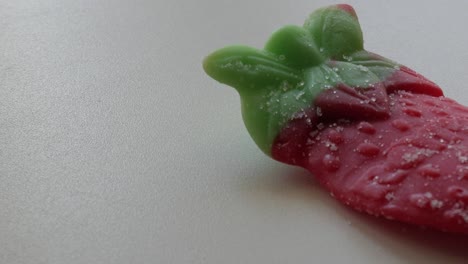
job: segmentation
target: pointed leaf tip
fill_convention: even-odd
[[[302,27],[290,25],[280,29],[273,34],[265,45],[265,50],[266,50],[283,58],[286,65],[300,69],[315,66],[321,64],[325,59],[320,52],[309,32]]]
[[[287,81],[293,83],[301,82],[300,71],[284,65],[277,56],[261,50],[245,46],[229,46],[216,51],[205,58],[203,65],[205,72],[214,79],[220,82],[236,88],[241,93],[248,93],[258,91],[258,89],[264,89],[270,86],[275,86],[283,81]]]
[[[310,32],[315,40],[318,46],[323,49],[326,54],[334,59],[363,49],[363,36],[358,19],[354,10],[351,6],[343,4],[341,5],[336,5],[323,8],[317,10],[311,14],[304,24],[304,28]]]

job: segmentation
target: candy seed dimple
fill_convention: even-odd
[[[408,174],[407,171],[403,170],[398,170],[396,171],[391,173],[387,175],[386,176],[386,177],[380,179],[379,182],[381,184],[398,184],[402,182],[403,182],[404,178],[405,180]]]
[[[366,143],[362,143],[357,147],[356,151],[362,155],[364,156],[371,157],[376,155],[380,152],[380,148],[376,145],[372,143],[364,142]]]
[[[461,106],[456,106],[454,107],[453,108],[453,109],[459,111],[463,113],[468,113],[468,109],[465,108]]]
[[[418,168],[418,173],[422,176],[429,178],[436,178],[441,176],[441,174],[440,169],[435,167],[431,164],[427,164]]]
[[[343,142],[343,137],[341,133],[335,130],[331,130],[328,135],[328,139],[332,142],[336,144],[339,144]]]
[[[401,168],[408,169],[412,167],[415,167],[428,158],[439,152],[437,151],[436,151],[428,149],[416,149],[414,150],[405,152],[401,157],[402,161],[400,165]]]
[[[426,207],[429,202],[429,200],[430,198],[423,194],[413,194],[409,197],[410,203],[419,208],[423,208]]]
[[[422,116],[422,112],[415,108],[411,107],[405,107],[404,109],[403,107],[403,112],[408,115],[414,117],[420,117]]]
[[[450,120],[452,121],[447,124],[447,129],[453,132],[461,132],[463,129],[464,128],[462,124],[461,125],[458,121],[454,120]]]
[[[324,142],[325,146],[331,151],[338,151],[338,147],[336,146],[337,145],[331,142]]]
[[[392,124],[393,127],[403,132],[408,130],[410,129],[410,125],[406,120],[400,119],[395,119],[397,120],[393,120],[391,124]]]
[[[445,204],[441,201],[436,199],[435,200],[433,194],[429,192],[425,192],[427,193],[423,193],[413,194],[409,197],[410,203],[416,207],[424,209],[431,209],[435,210],[440,208]]]
[[[403,105],[410,106],[414,106],[415,104],[412,100],[404,99],[400,99],[400,101]]]
[[[323,157],[322,162],[323,164],[327,170],[333,172],[337,170],[338,170],[341,165],[339,158],[335,156],[330,154],[327,154]]]
[[[435,114],[439,116],[450,116],[448,115],[450,114],[445,111],[441,109],[435,108],[434,109],[433,107],[432,112]]]
[[[357,129],[361,132],[368,134],[374,134],[376,131],[375,127],[371,124],[367,122],[360,122],[357,127]]]
[[[450,186],[447,190],[448,194],[453,198],[462,200],[463,201],[468,201],[468,189],[458,186]]]
[[[400,97],[401,98],[406,98],[413,99],[415,97],[413,93],[403,91],[398,94]]]
[[[437,104],[432,100],[431,100],[425,99],[427,100],[422,101],[429,106],[436,106]]]

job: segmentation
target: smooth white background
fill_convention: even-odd
[[[0,263],[270,263],[465,263],[468,257],[467,238],[417,230],[360,215],[340,205],[318,186],[307,172],[271,161],[254,146],[241,121],[239,100],[235,91],[208,78],[201,69],[201,60],[209,52],[230,44],[246,44],[260,48],[273,31],[286,24],[302,24],[310,11],[334,1],[208,0],[191,1],[109,0],[0,0]],[[467,1],[357,1],[348,1],[355,6],[364,31],[366,48],[412,67],[443,87],[447,95],[464,104],[468,104],[466,67],[468,63]]]

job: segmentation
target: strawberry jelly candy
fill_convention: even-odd
[[[226,47],[211,54],[204,60],[204,69],[212,78],[237,89],[241,97],[243,119],[251,136],[262,151],[278,161],[306,168],[340,201],[355,209],[373,215],[448,231],[468,234],[468,108],[445,97],[438,86],[413,70],[380,56],[364,50],[362,34],[356,14],[350,5],[337,5],[317,10],[307,19],[303,27],[287,26],[275,32],[262,50],[241,46]]]

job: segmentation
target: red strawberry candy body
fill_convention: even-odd
[[[205,71],[214,78],[237,89],[241,97],[243,119],[250,134],[261,150],[272,158],[285,163],[303,167],[311,172],[326,189],[341,202],[355,209],[372,215],[446,231],[468,234],[468,108],[443,96],[442,90],[435,84],[410,69],[364,49],[361,30],[354,9],[347,5],[338,5],[316,10],[302,27],[288,26],[275,32],[262,50],[241,46],[228,47],[212,53],[204,62]]]
[[[364,211],[370,214],[454,232],[468,233],[468,108],[444,97],[438,97],[401,91],[388,95],[389,117],[380,120],[356,121],[323,118],[313,125],[309,125],[306,117],[292,121],[278,137],[274,145],[273,157],[280,161],[301,166],[307,169],[340,201],[360,211]],[[288,156],[284,153],[295,153]],[[306,135],[297,137],[293,135]]]

